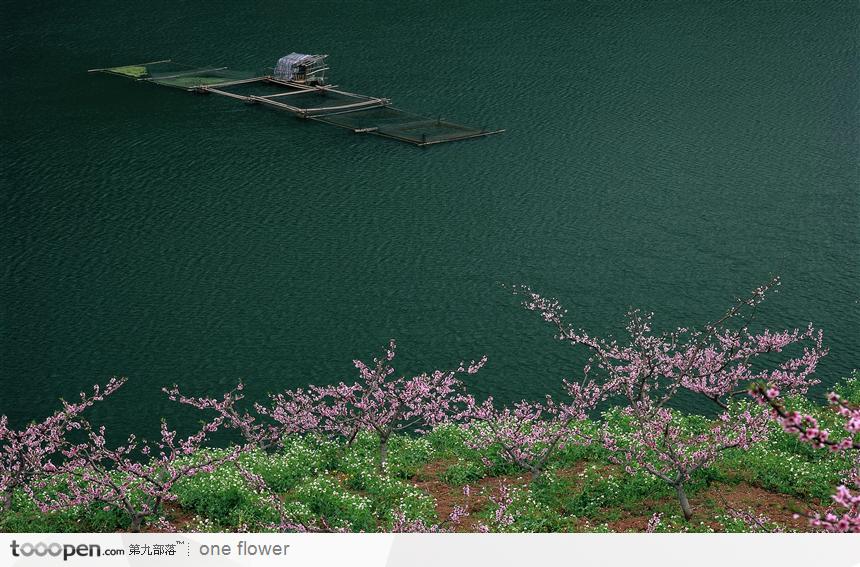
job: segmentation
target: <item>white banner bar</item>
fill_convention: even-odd
[[[860,567],[860,538],[856,535],[803,534],[388,534],[0,534],[0,565],[18,567],[55,565],[96,567],[143,566],[199,566],[382,567],[531,567],[558,565],[581,567],[718,567],[755,565],[789,567]]]

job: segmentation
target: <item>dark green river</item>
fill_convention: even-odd
[[[825,386],[857,367],[860,320],[860,87],[858,2],[266,2],[4,3],[0,17],[0,393],[0,411],[18,424],[53,410],[57,399],[114,375],[127,375],[131,382],[96,414],[119,431],[155,431],[160,416],[190,423],[195,413],[168,402],[159,388],[175,382],[191,392],[216,394],[243,378],[253,399],[290,386],[353,379],[352,358],[371,356],[393,336],[399,343],[398,369],[413,373],[488,354],[489,365],[469,382],[477,393],[508,401],[560,392],[561,378],[578,375],[585,354],[552,340],[552,331],[498,284],[522,282],[565,300],[572,321],[597,333],[619,333],[631,305],[655,311],[658,328],[700,323],[719,315],[738,296],[778,274],[785,284],[762,308],[761,324],[781,328],[814,323],[824,329],[831,353],[819,368]],[[392,98],[400,108],[507,131],[502,136],[420,149],[212,96],[208,97],[86,72],[91,68],[163,59],[259,70],[290,51],[330,54],[331,80],[352,91]]]

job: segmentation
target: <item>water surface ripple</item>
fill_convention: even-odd
[[[857,366],[858,292],[858,113],[858,4],[851,2],[622,2],[436,2],[428,3],[258,2],[251,11],[220,3],[150,2],[124,7],[98,2],[3,5],[0,95],[0,215],[0,411],[19,423],[51,411],[57,398],[118,373],[132,378],[114,403],[97,410],[116,429],[153,431],[161,414],[182,421],[193,415],[165,401],[159,386],[177,382],[190,391],[216,393],[243,377],[252,397],[305,383],[352,379],[351,359],[369,355],[396,336],[404,371],[417,371],[487,354],[491,363],[470,382],[475,391],[509,401],[558,391],[561,378],[576,375],[584,356],[552,340],[552,332],[497,285],[523,282],[564,299],[573,321],[598,333],[618,333],[630,305],[655,310],[658,327],[700,322],[718,315],[735,296],[779,273],[786,283],[762,312],[762,324],[793,327],[812,320],[825,329],[832,352],[820,369],[828,384]],[[359,92],[392,97],[401,108],[509,130],[502,136],[421,150],[213,97],[202,97],[87,73],[85,69],[165,58],[255,69],[292,50],[330,53],[335,82]]]

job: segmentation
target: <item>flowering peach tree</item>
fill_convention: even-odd
[[[72,403],[61,400],[64,407],[41,422],[33,423],[22,429],[16,430],[9,427],[7,416],[0,416],[0,494],[2,494],[2,511],[9,511],[12,506],[12,497],[14,489],[24,487],[30,482],[56,470],[51,460],[66,443],[66,436],[68,432],[81,429],[82,423],[81,414],[88,408],[113,393],[126,382],[126,378],[112,378],[103,388],[98,385],[93,386],[92,394],[80,393],[79,401]]]
[[[354,364],[359,372],[359,381],[349,385],[343,382],[335,385],[309,387],[318,403],[317,407],[321,417],[319,429],[330,434],[343,436],[351,443],[360,431],[370,431],[376,433],[380,440],[380,465],[384,466],[387,456],[388,441],[393,433],[423,427],[433,427],[460,416],[464,410],[465,396],[460,375],[477,373],[487,361],[486,357],[468,364],[462,363],[454,370],[436,370],[411,377],[394,377],[395,371],[391,364],[395,356],[396,344],[391,340],[383,356],[374,359],[371,365],[355,359]]]
[[[751,328],[757,308],[768,292],[780,284],[775,279],[738,301],[721,317],[700,329],[680,328],[670,332],[657,333],[652,330],[652,315],[635,310],[629,312],[625,340],[601,339],[565,322],[566,311],[556,299],[543,297],[526,287],[515,288],[514,293],[524,297],[523,305],[556,327],[558,339],[575,346],[584,346],[591,354],[583,370],[583,383],[596,383],[603,396],[621,406],[621,415],[630,427],[618,428],[607,422],[591,441],[602,444],[610,459],[630,472],[644,470],[675,488],[685,518],[691,519],[692,512],[684,487],[696,471],[712,464],[722,451],[735,447],[745,448],[766,434],[766,416],[732,400],[747,393],[747,385],[754,381],[767,381],[793,393],[803,393],[817,381],[812,377],[818,362],[828,351],[822,345],[822,333],[810,325],[805,329],[754,332]],[[680,393],[695,394],[712,402],[719,412],[715,425],[692,431],[678,425],[670,408]],[[774,367],[763,358],[793,352]]]
[[[539,478],[553,454],[571,442],[580,442],[583,436],[577,433],[579,425],[587,419],[589,411],[593,409],[602,398],[601,390],[593,381],[585,384],[565,382],[570,401],[563,403],[557,402],[547,395],[544,402],[521,401],[511,407],[497,408],[491,396],[479,405],[472,396],[467,396],[468,408],[463,416],[468,420],[464,427],[466,431],[466,443],[471,447],[479,450],[497,446],[503,458],[530,472],[532,481]]]
[[[26,488],[43,512],[99,503],[107,510],[116,509],[126,513],[130,522],[130,531],[139,532],[144,521],[158,516],[164,502],[177,499],[171,490],[178,481],[205,472],[211,472],[220,464],[235,460],[243,449],[238,445],[224,452],[200,451],[208,435],[218,429],[224,419],[219,416],[202,426],[197,433],[181,438],[162,421],[159,441],[151,443],[138,440],[134,434],[130,435],[125,443],[112,448],[106,440],[105,427],[93,428],[87,421],[81,421],[81,427],[86,433],[86,440],[79,443],[64,443],[60,451],[67,460],[59,467],[54,469],[54,477],[33,483]]]
[[[237,404],[244,396],[242,383],[219,398],[184,396],[176,386],[164,390],[172,400],[204,410],[213,410],[225,427],[237,430],[249,444],[265,449],[276,446],[285,435],[296,433],[314,433],[345,437],[350,445],[360,431],[376,432],[380,440],[380,464],[385,465],[389,438],[395,433],[420,427],[431,427],[462,416],[467,400],[459,374],[476,374],[486,362],[486,357],[468,364],[462,363],[454,370],[436,370],[411,377],[395,377],[391,363],[395,357],[396,343],[391,340],[384,354],[369,365],[359,360],[353,360],[359,372],[359,380],[351,384],[343,383],[323,386],[311,385],[304,389],[291,390],[270,396],[270,405],[255,404],[256,413],[269,419],[269,424],[262,423],[253,414],[237,409]]]

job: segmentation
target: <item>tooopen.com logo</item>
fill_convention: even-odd
[[[38,542],[34,544],[27,542],[20,544],[15,539],[10,543],[11,551],[13,557],[29,557],[33,556],[42,557],[48,556],[53,557],[62,557],[65,562],[71,557],[97,557],[102,555],[102,549],[100,545],[94,544],[77,544],[79,545],[67,544]],[[109,548],[104,550],[104,554],[113,556],[120,555],[124,555],[124,549],[117,549]]]

